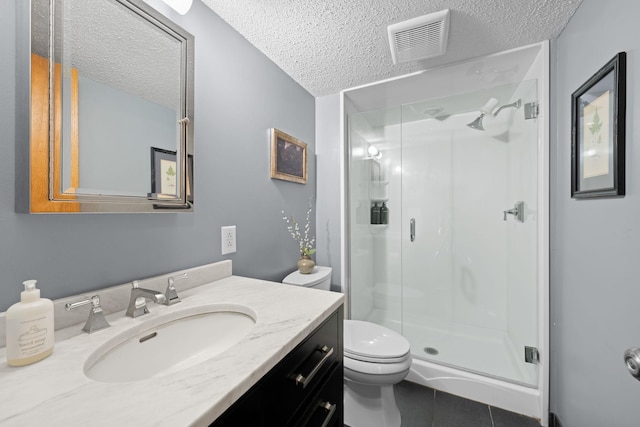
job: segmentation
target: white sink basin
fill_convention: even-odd
[[[191,367],[227,350],[248,334],[255,324],[257,315],[249,308],[241,305],[215,304],[174,311],[142,323],[136,327],[113,338],[98,349],[88,358],[84,368],[85,374],[93,380],[112,383],[137,381]]]

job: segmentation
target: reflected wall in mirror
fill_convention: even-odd
[[[140,0],[32,0],[31,5],[31,212],[148,212],[173,210],[192,211],[193,107],[193,37]],[[172,170],[175,180],[169,192],[156,192],[150,158],[151,147],[176,154]]]

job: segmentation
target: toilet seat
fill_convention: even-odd
[[[354,354],[345,350],[344,352],[344,356],[354,360],[371,363],[379,363],[384,364],[399,363],[405,361],[409,355],[409,352],[403,355],[398,357],[388,358],[378,358],[369,356],[365,356],[357,354]]]
[[[392,363],[386,363],[368,362],[350,358],[346,356],[343,359],[345,372],[345,376],[349,377],[346,371],[352,371],[356,373],[377,376],[402,374],[405,376],[411,365],[412,359],[410,355],[407,355],[403,361]],[[372,379],[374,382],[378,380]]]
[[[344,320],[344,353],[345,357],[365,362],[387,364],[404,362],[410,354],[410,345],[407,339],[394,331],[385,327],[369,322],[354,320]]]

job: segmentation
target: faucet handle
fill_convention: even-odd
[[[188,273],[184,273],[182,274],[168,277],[168,284],[165,293],[165,305],[169,306],[179,302],[182,302],[178,295],[176,289],[174,285],[175,280],[185,279],[188,278]]]
[[[65,310],[68,311],[88,304],[92,305],[87,321],[82,329],[84,332],[91,333],[110,327],[110,325],[106,319],[100,304],[100,298],[97,294],[91,297],[91,298],[76,302],[65,304]]]

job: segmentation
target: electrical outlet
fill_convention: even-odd
[[[221,254],[223,255],[237,252],[236,251],[236,225],[232,226],[225,226],[221,227]]]

